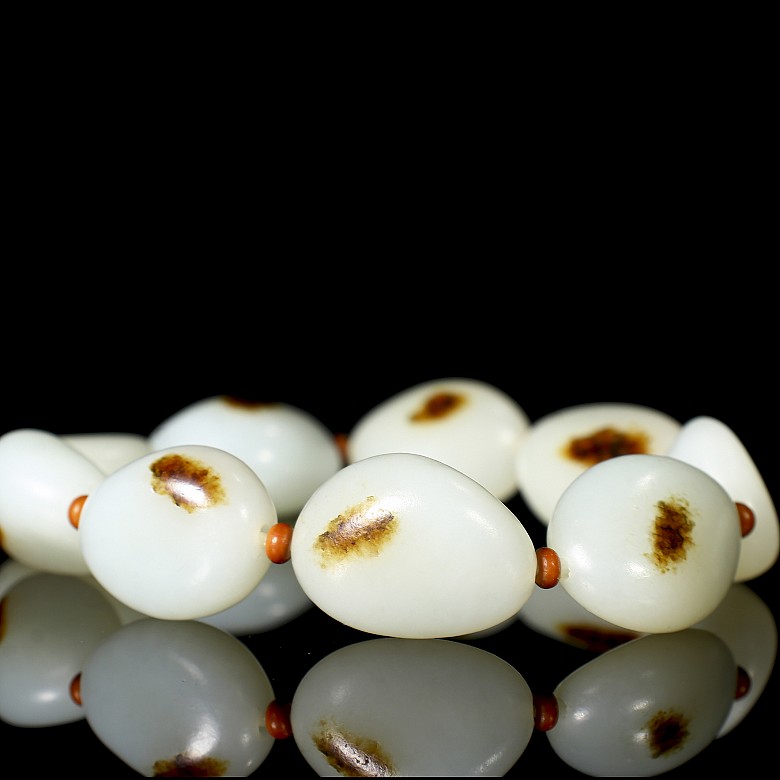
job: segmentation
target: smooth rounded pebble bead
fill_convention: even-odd
[[[626,455],[601,462],[585,471],[562,494],[547,529],[547,542],[561,557],[560,583],[584,608],[616,625],[644,633],[670,632],[689,627],[711,613],[724,598],[733,581],[740,548],[740,526],[736,505],[719,483],[700,470],[675,458],[655,455]]]
[[[587,775],[599,777],[656,776],[669,771],[687,762],[707,747],[716,738],[734,699],[737,670],[733,656],[724,642],[712,633],[697,628],[678,632],[640,637],[608,651],[571,673],[553,690],[559,709],[557,723],[545,734],[557,755],[570,766]]]
[[[520,405],[497,387],[481,381],[465,378],[449,378],[423,383],[409,388],[387,399],[361,417],[347,436],[347,458],[350,463],[375,455],[396,452],[405,452],[424,455],[450,465],[477,481],[504,502],[518,493],[514,465],[520,443],[529,425],[529,419]]]
[[[767,571],[776,563],[780,549],[780,523],[773,500],[755,463],[740,439],[733,430],[717,419],[705,415],[691,419],[685,424],[667,452],[669,456],[675,457],[703,470],[721,484],[735,502],[740,502],[752,510],[755,522],[749,533],[742,538],[738,565],[734,581],[741,582],[756,578]]]
[[[301,680],[293,698],[291,716],[293,735],[300,752],[315,772],[321,777],[396,776],[419,777],[503,776],[517,763],[533,734],[533,698],[529,686],[515,668],[502,659],[477,647],[456,641],[385,638],[364,641],[338,649],[314,665]]]
[[[275,505],[278,518],[291,523],[314,490],[343,465],[342,452],[333,433],[309,412],[287,403],[259,403],[244,401],[227,396],[214,396],[202,399],[180,410],[159,424],[150,434],[150,444],[154,450],[185,444],[201,444],[225,450],[244,460],[262,480]]]
[[[36,429],[18,429],[0,436],[0,536],[4,550],[11,557],[34,568],[61,574],[88,574],[89,568],[83,557],[78,535],[68,520],[69,506],[77,496],[89,493],[104,480],[105,474],[90,460],[53,433]]]
[[[299,514],[292,540],[292,564],[302,588],[322,610],[344,624],[371,633],[406,638],[431,638],[462,635],[490,628],[515,615],[535,587],[536,555],[531,539],[521,522],[506,506],[480,484],[450,466],[419,454],[392,453],[366,458],[343,468],[316,491]]]
[[[518,453],[515,465],[517,482],[524,501],[540,522],[548,525],[558,499],[571,482],[588,468],[604,460],[624,454],[664,454],[680,429],[680,423],[669,415],[653,408],[627,403],[593,403],[568,407],[548,414],[532,423]]]
[[[149,618],[125,625],[110,635],[91,653],[84,666],[80,682],[80,696],[87,721],[98,738],[123,761],[143,776],[248,776],[258,769],[276,742],[264,727],[266,709],[275,696],[266,672],[246,646],[227,632],[199,621],[162,621]]]
[[[274,505],[265,487],[253,470],[236,456],[212,447],[192,445],[151,452],[113,472],[88,496],[81,513],[78,534],[85,559],[93,576],[119,600],[145,615],[166,619],[194,619],[219,612],[241,601],[256,587],[271,564],[265,553],[265,536],[277,520]]]

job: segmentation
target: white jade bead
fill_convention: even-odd
[[[448,378],[415,385],[387,399],[360,418],[349,434],[347,442],[347,461],[353,462],[375,455],[396,452],[405,452],[424,455],[450,465],[477,481],[503,502],[518,493],[514,465],[518,448],[529,424],[529,418],[515,400],[496,387],[478,380],[463,378]],[[451,398],[451,405],[444,405],[442,414],[430,413],[438,396]]]
[[[573,406],[550,413],[532,423],[524,439],[515,463],[517,483],[524,501],[540,522],[548,525],[558,499],[569,484],[592,464],[571,457],[567,450],[572,441],[588,437],[609,428],[642,443],[645,454],[664,454],[681,427],[677,420],[656,409],[630,403],[592,403]]]
[[[110,474],[88,497],[82,509],[78,533],[84,557],[93,576],[120,601],[146,615],[167,619],[195,619],[226,609],[247,596],[260,581],[271,564],[265,552],[265,536],[276,520],[275,508],[263,484],[250,467],[234,455],[212,447],[193,445],[150,452]]]
[[[186,444],[207,445],[228,451],[245,461],[260,477],[274,502],[278,518],[292,523],[300,509],[315,489],[343,465],[342,454],[334,435],[323,423],[306,411],[287,403],[245,403],[222,396],[213,396],[196,402],[178,411],[155,428],[149,436],[151,447],[156,450]]]
[[[0,436],[0,527],[2,531],[4,549],[10,557],[34,568],[55,573],[81,575],[89,571],[82,555],[78,535],[68,519],[70,505],[75,498],[93,491],[105,478],[104,473],[91,461],[54,434],[39,429],[19,429]]]
[[[246,646],[228,633],[197,621],[164,621],[144,619],[117,629],[90,654],[81,674],[81,697],[87,721],[98,738],[123,761],[143,776],[248,776],[259,768],[276,742],[265,728],[265,711],[275,696],[266,672]]]
[[[381,776],[435,777],[504,776],[520,758],[533,734],[533,698],[530,688],[518,671],[504,660],[475,646],[451,640],[373,639],[340,648],[317,663],[306,673],[295,691],[290,716],[296,746],[313,770],[321,777]]]
[[[739,562],[734,581],[740,582],[755,578],[769,570],[777,561],[780,548],[780,525],[777,512],[770,494],[754,462],[742,442],[730,428],[720,421],[712,417],[700,416],[685,423],[667,453],[703,470],[723,486],[735,502],[739,502],[749,507],[755,515],[755,525],[750,533],[742,538]]]
[[[487,489],[452,467],[425,456],[406,453],[393,453],[370,457],[345,467],[318,488],[303,508],[296,523],[291,546],[292,563],[302,588],[322,610],[344,624],[370,633],[407,638],[433,638],[466,634],[490,628],[516,614],[535,586],[536,554],[532,541],[518,518]]]
[[[708,631],[689,629],[681,632],[641,637],[608,651],[571,673],[553,690],[560,711],[557,723],[546,734],[556,754],[570,766],[589,776],[653,776],[665,773],[687,762],[707,747],[716,737],[733,701],[737,674],[734,658],[724,642]]]
[[[732,583],[740,548],[740,524],[736,506],[722,487],[706,473],[675,458],[656,455],[625,455],[601,462],[582,473],[562,494],[546,532],[548,545],[557,552],[562,565],[559,586],[563,586],[585,609],[619,626],[640,632],[669,632],[689,627],[711,613],[720,604]]]
[[[146,437],[131,433],[107,433],[75,434],[68,434],[61,436],[64,441],[94,463],[106,474],[110,474],[118,468],[149,452],[151,448]]]

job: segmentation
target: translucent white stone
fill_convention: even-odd
[[[98,466],[105,474],[109,474],[118,468],[149,452],[151,448],[147,438],[138,434],[128,433],[107,433],[69,434],[61,436],[64,441]]]
[[[664,454],[681,427],[679,422],[670,416],[653,408],[627,403],[590,403],[558,410],[538,419],[531,424],[516,458],[515,469],[520,492],[526,504],[541,523],[548,524],[558,499],[571,482],[592,465],[593,461],[571,455],[570,446],[574,440],[587,439],[603,431],[612,431],[617,435],[627,437],[646,454]],[[600,449],[593,445],[600,457],[606,458],[609,451],[607,445]]]
[[[68,575],[36,572],[17,581],[4,596],[2,614],[2,640],[0,644],[0,719],[15,726],[30,727],[53,726],[76,721],[84,718],[84,712],[73,700],[70,694],[70,685],[92,651],[104,639],[121,625],[117,614],[101,594],[81,578]]]
[[[3,547],[9,556],[34,568],[61,574],[87,574],[89,569],[83,558],[76,529],[70,523],[68,513],[73,499],[92,492],[106,477],[97,466],[55,434],[36,429],[17,429],[0,436],[0,525],[2,529]]]
[[[268,530],[277,521],[274,506],[267,491],[255,472],[236,456],[216,448],[192,445],[151,452],[112,473],[89,495],[82,510],[78,533],[85,559],[93,576],[120,601],[145,615],[165,619],[194,619],[219,612],[241,601],[257,586],[270,565],[264,546]]]
[[[265,712],[275,695],[263,667],[245,645],[228,633],[198,621],[164,621],[145,619],[123,626],[106,639],[93,651],[85,664],[81,679],[81,696],[86,719],[98,738],[119,758],[143,776],[247,776],[259,768],[276,741],[265,729]]]
[[[460,642],[440,640],[374,639],[344,647],[327,656],[310,669],[297,687],[290,710],[293,735],[300,752],[320,777],[365,776],[458,777],[473,776],[503,776],[513,767],[524,751],[533,733],[533,696],[525,680],[509,663],[486,651]]]
[[[742,538],[740,555],[734,581],[742,582],[759,576],[767,571],[776,563],[780,549],[780,524],[773,500],[755,463],[740,439],[733,430],[717,419],[705,415],[687,421],[666,453],[670,456],[678,458],[705,471],[722,485],[734,501],[748,506],[755,514],[755,526],[749,534]]]
[[[290,560],[285,563],[271,565],[261,581],[248,596],[233,606],[216,614],[200,618],[204,622],[218,627],[238,636],[269,631],[291,621],[313,607],[313,603],[305,593],[298,582]]]
[[[334,435],[322,422],[306,411],[286,403],[249,403],[231,399],[225,396],[213,396],[196,402],[178,411],[155,428],[149,436],[151,447],[156,450],[186,444],[201,444],[225,450],[244,460],[260,477],[274,502],[279,520],[294,522],[298,512],[315,489],[343,465],[343,457]]]
[[[764,691],[774,668],[778,643],[777,627],[772,612],[765,602],[745,584],[733,584],[724,600],[713,613],[695,626],[710,631],[722,639],[730,649],[737,663],[748,675],[750,682],[749,690],[742,696],[734,699],[729,714],[719,732],[719,738],[728,733],[746,717]]]
[[[716,737],[734,699],[736,667],[731,653],[723,641],[710,632],[691,628],[680,632],[641,637],[608,651],[571,673],[553,690],[559,710],[557,724],[546,733],[551,746],[562,760],[582,773],[593,776],[656,776],[680,766],[704,750]]]
[[[672,457],[653,455],[625,455],[594,465],[574,480],[561,496],[547,530],[547,543],[561,559],[560,585],[584,608],[609,622],[641,633],[676,631],[690,626],[707,616],[719,605],[732,584],[740,548],[739,518],[735,504],[719,483],[699,469]]]
[[[303,508],[295,526],[291,550],[293,566],[302,588],[321,609],[344,624],[370,633],[407,638],[434,638],[472,633],[493,627],[517,613],[535,586],[536,554],[532,541],[517,517],[489,491],[456,469],[428,457],[404,452],[369,457],[343,468],[320,487]]]
[[[503,502],[516,494],[515,460],[520,443],[529,425],[529,418],[517,402],[498,388],[485,382],[466,378],[450,378],[427,382],[411,387],[384,401],[360,418],[347,437],[348,462],[353,462],[375,455],[396,452],[407,452],[426,456],[450,465],[480,483]]]

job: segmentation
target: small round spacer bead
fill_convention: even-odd
[[[82,707],[81,690],[81,673],[77,673],[72,679],[69,686],[69,695],[73,702]]]
[[[735,501],[739,516],[741,535],[744,538],[752,531],[755,526],[755,515],[752,509],[746,505]]]
[[[293,531],[293,527],[287,523],[276,523],[270,528],[265,541],[265,545],[266,555],[272,563],[281,564],[290,560],[291,554],[291,544]]]
[[[265,715],[265,727],[269,734],[276,739],[284,739],[289,738],[292,734],[292,728],[290,718],[291,704],[284,705],[275,700],[268,705]]]
[[[535,582],[537,586],[543,589],[548,589],[554,587],[559,582],[561,570],[561,565],[559,556],[554,550],[548,547],[541,547],[536,550],[537,564],[537,570],[535,578]]]
[[[533,701],[534,727],[537,731],[545,732],[550,731],[557,724],[559,711],[557,700],[553,694],[533,694]]]
[[[87,495],[81,495],[74,499],[71,503],[68,510],[68,518],[71,524],[74,528],[78,529],[81,513],[84,505],[87,499]]]

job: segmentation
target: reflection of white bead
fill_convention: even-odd
[[[64,441],[98,466],[105,474],[109,474],[134,459],[149,452],[151,448],[147,439],[141,435],[129,433],[93,433],[91,434],[68,434],[61,437]]]
[[[3,546],[9,556],[34,568],[64,574],[85,574],[89,571],[81,552],[78,534],[68,520],[69,507],[76,497],[89,493],[106,478],[104,473],[93,463],[54,434],[36,429],[19,429],[0,436],[0,526],[3,536]]]
[[[321,609],[344,624],[372,633],[409,638],[429,638],[467,634],[495,626],[517,612],[535,586],[536,553],[528,533],[515,515],[489,491],[457,470],[434,459],[407,453],[393,453],[366,458],[342,469],[317,490],[300,513],[292,539],[292,563],[301,586]]]
[[[81,513],[78,534],[85,559],[93,576],[119,600],[143,614],[166,619],[190,619],[209,615],[232,606],[250,593],[271,565],[264,548],[267,531],[277,521],[274,506],[264,486],[249,466],[232,454],[210,447],[191,445],[148,453],[112,473],[88,496]]]
[[[120,626],[119,617],[101,593],[80,577],[40,572],[35,572],[17,582],[8,592],[3,600],[2,637],[0,644],[0,719],[18,726],[33,727],[50,726],[77,721],[84,717],[84,712],[70,697],[70,682],[80,671],[89,655],[105,637]]]
[[[720,484],[700,470],[674,458],[655,455],[626,455],[601,462],[585,471],[563,492],[547,530],[547,543],[561,559],[561,585],[585,608],[608,621],[639,632],[667,632],[686,628],[710,614],[723,599],[731,586],[740,548],[740,523],[736,506]]]
[[[259,583],[249,595],[235,605],[215,614],[200,618],[204,622],[240,636],[268,631],[285,624],[302,614],[314,605],[301,588],[297,580],[291,561],[285,563],[272,565]]]
[[[424,455],[450,465],[477,481],[501,500],[507,500],[517,492],[514,464],[517,450],[529,424],[528,418],[517,402],[498,388],[486,383],[471,379],[452,378],[426,382],[412,387],[386,400],[364,415],[353,428],[347,439],[348,461],[353,462],[375,455],[396,452],[404,452]]]
[[[546,732],[550,744],[561,759],[579,771],[592,776],[655,776],[671,770],[695,757],[715,739],[734,698],[736,675],[735,662],[726,644],[712,633],[695,628],[680,632],[641,637],[608,651],[571,673],[553,690],[560,711],[555,727]]]
[[[292,522],[300,509],[314,490],[343,465],[342,456],[334,435],[325,425],[306,411],[285,403],[244,403],[221,395],[200,400],[182,409],[161,423],[149,436],[151,447],[156,450],[187,444],[207,445],[230,452],[246,462],[260,477],[274,502],[278,517],[287,522]]]
[[[550,413],[532,423],[518,453],[515,466],[519,488],[524,501],[540,522],[548,524],[560,495],[573,480],[593,464],[588,459],[574,457],[569,449],[572,442],[588,439],[601,432],[610,431],[617,435],[626,437],[640,448],[644,454],[664,454],[680,428],[680,423],[661,411],[639,405],[624,403],[593,403],[573,406]]]
[[[719,637],[728,645],[738,665],[747,673],[750,680],[749,690],[741,697],[734,699],[728,717],[719,731],[719,737],[729,732],[745,718],[761,695],[765,688],[774,667],[778,642],[777,628],[771,609],[747,585],[739,583],[732,586],[727,595],[715,611],[693,627],[706,629]]]
[[[296,689],[290,714],[294,738],[300,752],[315,772],[324,777],[365,776],[457,777],[505,775],[522,755],[533,733],[533,702],[530,688],[516,669],[498,657],[476,647],[458,642],[439,640],[374,639],[338,649],[309,669]]]
[[[723,486],[735,502],[739,502],[749,507],[755,515],[755,525],[750,533],[742,538],[739,562],[734,581],[741,582],[755,578],[769,570],[777,561],[780,548],[780,525],[777,512],[768,490],[754,462],[741,441],[729,427],[715,418],[701,416],[691,420],[685,424],[667,452],[669,456],[678,458],[705,471]]]
[[[228,633],[197,621],[164,621],[145,619],[123,626],[105,639],[89,656],[81,675],[81,695],[86,719],[99,739],[129,766],[147,778],[168,772],[170,776],[247,776],[259,768],[276,741],[264,728],[265,709],[275,697],[269,680],[261,665],[245,645]]]

